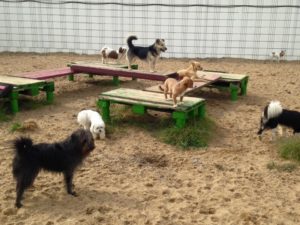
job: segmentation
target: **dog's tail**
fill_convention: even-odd
[[[160,85],[158,86],[161,91],[164,91],[166,89],[162,86],[164,85]]]
[[[31,138],[25,137],[21,137],[17,139],[13,142],[14,147],[16,151],[16,154],[21,155],[27,154],[25,153],[32,148],[33,143]]]
[[[280,102],[278,101],[271,101],[266,107],[264,111],[264,116],[266,119],[270,119],[278,117],[281,113],[282,113],[283,109]]]
[[[134,48],[134,45],[132,43],[133,40],[137,40],[138,38],[136,36],[132,35],[133,36],[129,36],[127,39],[127,44],[129,48]]]

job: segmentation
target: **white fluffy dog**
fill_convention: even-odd
[[[78,123],[84,127],[84,129],[89,129],[93,135],[93,137],[98,139],[100,136],[100,139],[104,139],[105,137],[105,124],[101,116],[98,112],[91,110],[83,110],[79,112],[77,118]]]

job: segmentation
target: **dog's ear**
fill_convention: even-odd
[[[161,40],[162,39],[156,39],[156,44],[160,44]]]

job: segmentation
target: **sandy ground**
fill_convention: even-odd
[[[108,77],[91,80],[80,74],[73,83],[64,78],[55,79],[56,91],[55,104],[31,109],[22,108],[12,121],[0,123],[0,218],[1,224],[75,224],[122,224],[126,225],[135,224],[160,225],[191,224],[272,224],[281,225],[300,224],[300,183],[299,168],[290,173],[267,169],[267,164],[271,162],[286,163],[278,155],[276,149],[270,140],[271,134],[267,133],[260,142],[256,135],[261,110],[268,100],[279,99],[285,107],[300,110],[299,98],[300,94],[300,62],[285,62],[277,63],[248,60],[220,59],[199,60],[205,69],[221,70],[249,75],[248,96],[239,98],[238,102],[230,102],[228,93],[204,92],[198,95],[207,99],[207,113],[216,123],[219,136],[214,138],[207,149],[192,151],[183,151],[160,142],[142,128],[131,126],[116,130],[105,141],[97,140],[95,150],[75,174],[74,184],[79,197],[73,197],[66,194],[62,175],[41,172],[35,182],[34,187],[25,192],[24,207],[18,210],[14,207],[15,193],[15,184],[11,171],[13,152],[9,142],[21,134],[17,132],[8,132],[13,123],[34,120],[38,123],[40,128],[36,131],[25,133],[38,142],[62,140],[78,127],[75,116],[83,108],[95,108],[98,93],[116,88]],[[7,75],[33,71],[63,67],[69,62],[81,60],[100,60],[99,56],[90,56],[66,54],[15,54],[1,53],[0,58],[0,72]],[[188,63],[187,59],[161,59],[157,66],[158,70],[174,70],[185,68]],[[123,79],[120,86],[141,89],[157,82],[140,80],[134,81]],[[140,63],[140,69],[148,69],[147,65]]]

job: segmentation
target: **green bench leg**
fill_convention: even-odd
[[[117,76],[113,76],[113,81],[114,85],[119,86],[120,82],[119,77]]]
[[[54,92],[55,88],[54,86],[54,82],[51,82],[47,84],[45,88],[46,94],[46,100],[48,104],[49,104],[53,103],[54,99]]]
[[[72,74],[70,75],[68,75],[68,80],[70,81],[74,81],[74,75]]]
[[[137,114],[142,115],[144,115],[146,113],[146,109],[145,106],[141,105],[133,105],[132,107],[132,111]]]
[[[37,96],[39,93],[39,86],[37,85],[32,85],[30,91],[30,95],[33,96]]]
[[[243,79],[241,83],[241,95],[243,95],[243,96],[247,94],[247,90],[248,78],[244,79]]]
[[[102,112],[102,117],[105,122],[110,122],[111,118],[110,117],[110,101],[106,100],[99,100],[97,103],[98,107],[101,108]]]
[[[232,101],[236,101],[238,98],[238,93],[239,87],[238,86],[234,84],[230,84],[230,89],[231,99]]]
[[[205,116],[206,111],[205,106],[205,104],[203,104],[199,106],[198,110],[198,114],[199,118],[204,118]]]
[[[89,78],[93,78],[93,74],[89,74]]]
[[[185,126],[187,118],[187,113],[183,112],[176,112],[176,111],[172,113],[173,120],[174,118],[176,121],[176,127],[181,128],[183,128]]]
[[[18,112],[19,112],[18,97],[19,93],[18,95],[18,92],[13,92],[15,91],[11,92],[10,96],[11,108],[11,109],[14,114]]]

